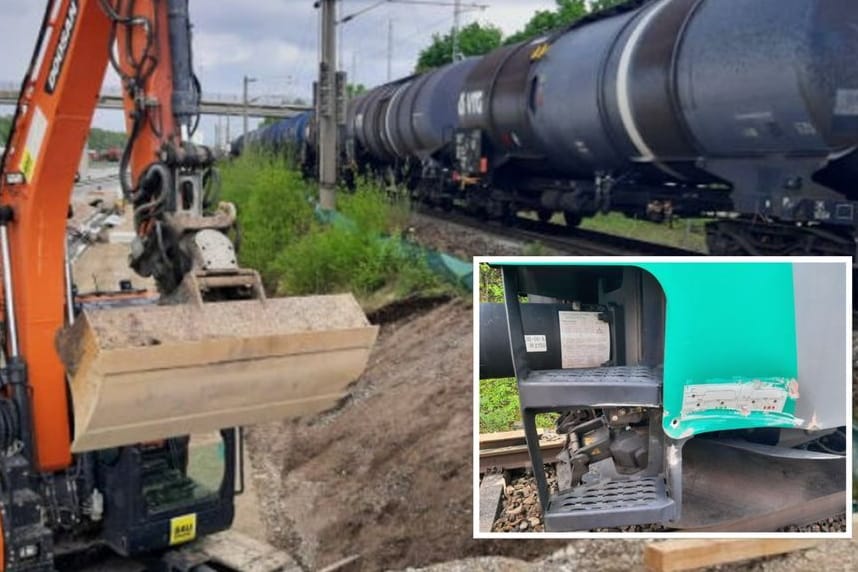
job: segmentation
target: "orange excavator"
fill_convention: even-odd
[[[2,257],[2,345],[0,373],[0,571],[54,571],[62,554],[100,544],[123,556],[160,553],[231,526],[236,491],[241,488],[241,427],[256,422],[314,413],[333,406],[363,369],[376,334],[351,296],[267,299],[255,271],[239,267],[234,242],[237,215],[233,205],[217,202],[217,173],[212,151],[191,141],[199,122],[200,84],[193,70],[188,0],[48,0],[39,39],[21,91],[9,140],[0,164],[0,253]],[[84,148],[108,64],[118,72],[123,85],[128,141],[119,165],[123,196],[133,212],[135,235],[129,254],[130,266],[140,275],[154,278],[160,295],[122,295],[106,308],[77,296],[66,250],[66,223],[78,160]],[[216,434],[223,468],[216,484],[202,485],[192,474],[190,435]]]

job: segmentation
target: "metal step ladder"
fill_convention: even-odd
[[[519,390],[522,407],[534,409],[550,408],[591,407],[622,405],[627,406],[658,407],[661,402],[661,381],[650,368],[643,366],[616,366],[584,369],[566,369],[530,371],[519,381]]]
[[[678,517],[681,500],[679,488],[670,478],[661,462],[644,476],[616,476],[611,480],[585,483],[552,495],[549,490],[536,427],[536,414],[588,407],[636,407],[661,408],[662,382],[659,372],[645,366],[608,366],[584,369],[531,370],[528,366],[517,279],[517,268],[504,266],[503,275],[506,307],[513,362],[517,379],[524,428],[543,514],[546,531],[566,531],[629,526],[671,521]],[[657,458],[663,459],[660,451]]]

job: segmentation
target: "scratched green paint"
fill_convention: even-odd
[[[785,383],[797,378],[796,330],[792,265],[788,263],[729,263],[723,262],[695,263],[559,263],[546,260],[543,265],[593,266],[636,266],[650,272],[662,286],[667,299],[666,312],[664,378],[664,430],[669,437],[678,438],[713,431],[765,427],[791,427],[795,425],[795,399],[788,395],[783,413],[755,412],[745,415],[735,411],[713,410],[680,417],[685,385],[731,382],[778,381]],[[517,265],[536,266],[532,261]]]
[[[654,263],[638,265],[652,273],[664,289],[667,301],[664,377],[664,426],[666,434],[674,438],[711,431],[757,427],[785,427],[793,425],[794,399],[788,397],[784,414],[757,412],[744,416],[737,412],[713,411],[708,415],[696,415],[686,420],[680,417],[684,385],[689,384],[720,383],[729,378],[752,381],[762,378],[796,379],[798,369],[792,264],[785,263]]]

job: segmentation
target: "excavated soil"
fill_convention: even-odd
[[[479,555],[510,555],[527,559],[545,556],[565,545],[561,542],[529,541],[476,541],[472,539],[472,382],[471,307],[462,301],[456,301],[383,327],[367,370],[338,410],[320,417],[260,426],[250,431],[248,438],[255,479],[261,497],[269,501],[262,508],[270,542],[292,554],[307,569],[317,569],[351,556],[360,555],[354,569],[375,570],[428,565],[435,562]]]

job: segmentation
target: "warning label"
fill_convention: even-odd
[[[584,368],[599,367],[610,360],[610,329],[609,324],[599,319],[599,314],[594,312],[579,312],[559,311],[562,368]]]
[[[46,117],[39,107],[36,107],[33,115],[22,156],[21,164],[19,168],[26,178],[27,182],[31,182],[41,151],[42,146],[48,126]]]
[[[702,411],[726,410],[737,411],[744,415],[748,415],[752,412],[782,413],[786,404],[788,392],[785,384],[779,384],[757,380],[751,382],[733,383],[719,383],[686,385],[684,389],[682,409],[682,416]]]
[[[838,89],[836,93],[836,98],[834,114],[840,116],[858,116],[858,89]]]
[[[197,518],[195,513],[173,518],[170,521],[170,545],[180,544],[192,541],[196,538],[196,528]]]
[[[547,352],[547,343],[545,335],[525,335],[526,351],[530,353],[537,352]]]

